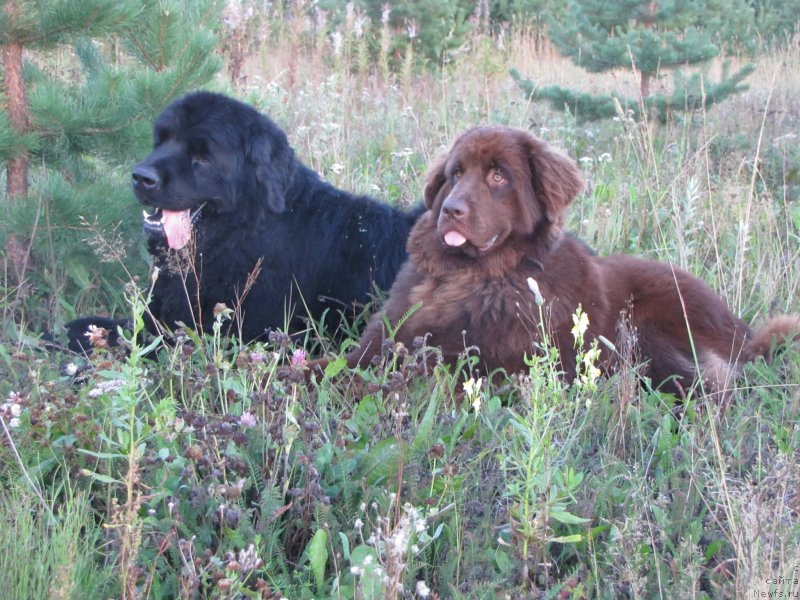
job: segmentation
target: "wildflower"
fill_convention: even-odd
[[[528,276],[527,280],[527,284],[530,290],[533,294],[537,305],[540,306],[545,302],[539,288],[538,283],[534,278]]]
[[[252,413],[248,411],[244,411],[241,416],[239,422],[242,427],[247,429],[254,428],[257,424],[257,419]]]
[[[128,383],[123,379],[115,379],[113,380],[101,381],[91,390],[86,394],[91,398],[96,398],[108,393],[113,393],[123,388]]]
[[[249,354],[249,358],[250,362],[254,364],[258,364],[266,362],[267,355],[262,351],[251,351]]]
[[[94,325],[89,325],[85,335],[93,348],[99,349],[108,347],[108,337],[109,331],[105,328]]]
[[[473,377],[464,382],[463,387],[467,400],[470,402],[475,412],[478,413],[481,407],[481,400],[480,391],[483,381],[482,377],[476,380]]]
[[[602,335],[598,335],[597,339],[613,352],[616,352],[616,349],[615,344]]]
[[[592,346],[583,356],[581,361],[582,365],[582,370],[578,379],[581,386],[591,391],[597,390],[597,381],[602,373],[596,364],[600,357],[600,350],[596,341],[595,341]]]
[[[301,369],[305,367],[307,363],[307,359],[305,351],[302,349],[297,349],[293,352],[290,363],[293,368],[297,369]]]
[[[17,428],[20,424],[20,420],[19,418],[22,412],[22,396],[17,392],[9,392],[9,394],[5,402],[0,407],[0,416],[4,419],[8,419],[7,424],[9,428]]]
[[[331,39],[333,43],[333,48],[335,56],[340,56],[343,45],[343,36],[340,31],[335,31],[331,33]]]
[[[243,571],[248,572],[253,571],[263,565],[263,560],[259,557],[255,546],[251,543],[247,548],[239,551],[238,560]]]
[[[571,331],[576,343],[577,344],[583,341],[584,337],[589,325],[589,318],[587,313],[584,312],[579,305],[572,317],[574,325]]]
[[[213,311],[215,318],[220,319],[227,318],[231,315],[233,311],[227,307],[225,303],[220,302],[215,304]]]
[[[417,595],[422,598],[426,598],[430,596],[431,591],[424,581],[418,580],[416,584],[415,590]]]

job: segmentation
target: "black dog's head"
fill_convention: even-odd
[[[164,239],[171,249],[180,249],[188,243],[195,229],[223,214],[229,226],[258,219],[266,212],[280,213],[286,209],[286,195],[296,167],[296,159],[284,132],[273,122],[250,106],[223,95],[209,92],[194,92],[173,102],[163,111],[154,124],[154,146],[152,152],[132,172],[133,189],[139,201],[148,208],[145,213],[145,231],[156,239]]]

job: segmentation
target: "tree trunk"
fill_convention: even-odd
[[[19,133],[26,133],[29,129],[29,122],[28,101],[23,76],[23,47],[21,43],[13,42],[3,46],[4,87],[10,126]],[[20,155],[8,161],[7,166],[7,195],[13,199],[27,195],[28,187],[28,151],[23,151]],[[5,9],[11,23],[16,22],[21,8],[17,2],[11,1],[6,4]]]
[[[650,84],[651,74],[647,72],[642,71],[640,81],[640,91],[641,99],[644,100],[649,96],[650,92]]]
[[[655,27],[655,23],[656,13],[658,9],[658,1],[652,1],[647,6],[645,18],[643,22],[646,29],[652,31]],[[651,73],[643,71],[642,70],[640,80],[640,97],[643,102],[650,94],[650,87]]]

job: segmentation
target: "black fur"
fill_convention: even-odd
[[[133,169],[133,190],[146,209],[193,210],[193,240],[182,250],[170,249],[163,231],[145,221],[148,247],[158,272],[149,309],[155,320],[171,330],[180,322],[209,333],[214,320],[214,306],[222,302],[242,317],[226,323],[229,333],[249,341],[260,339],[271,329],[303,330],[307,316],[317,321],[326,313],[325,327],[333,331],[339,324],[340,314],[353,315],[369,300],[375,286],[387,290],[406,256],[405,244],[410,229],[423,210],[423,206],[406,213],[365,196],[356,196],[331,186],[297,159],[283,131],[271,120],[248,105],[216,93],[196,91],[170,104],[154,123],[154,151]],[[261,259],[260,272],[245,294],[246,281]],[[85,345],[71,326],[70,347]],[[155,332],[159,328],[150,321],[148,328]]]

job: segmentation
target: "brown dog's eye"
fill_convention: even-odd
[[[500,184],[505,182],[505,178],[498,168],[492,170],[490,175],[492,183],[496,184]]]
[[[455,169],[453,172],[453,179],[458,180],[462,177],[463,173],[464,172],[460,169]]]

